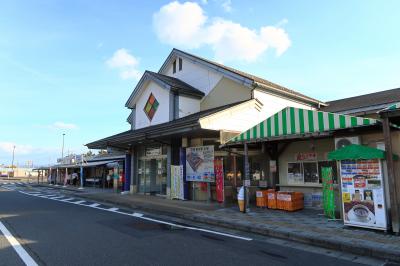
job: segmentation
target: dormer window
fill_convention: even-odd
[[[176,59],[173,63],[173,74],[177,73],[176,72]]]
[[[183,70],[182,69],[182,65],[183,63],[182,58],[179,58],[179,71]]]

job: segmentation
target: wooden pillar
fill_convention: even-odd
[[[242,212],[246,213],[247,205],[247,184],[246,184],[250,178],[250,173],[248,157],[248,145],[245,141],[244,146],[244,178],[243,182],[244,200],[244,211]]]
[[[397,193],[396,182],[396,176],[395,174],[393,160],[392,143],[390,131],[390,127],[388,117],[384,117],[382,120],[383,132],[385,143],[386,157],[388,177],[389,191],[391,211],[391,215],[392,229],[394,233],[399,233],[400,229],[399,208],[399,202]]]

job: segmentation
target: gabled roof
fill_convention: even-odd
[[[151,75],[172,87],[171,88],[171,90],[178,93],[179,94],[191,95],[202,98],[201,97],[205,96],[205,93],[197,89],[183,81],[177,78],[172,77],[158,73],[147,71]]]
[[[373,93],[352,97],[331,101],[327,102],[328,106],[320,108],[323,111],[332,112],[351,113],[353,114],[362,112],[367,113],[373,113],[386,107],[392,103],[398,102],[400,98],[400,88],[395,88],[397,89],[392,89]]]
[[[174,48],[160,69],[158,73],[162,73],[166,69],[170,62],[177,56],[185,57],[191,59],[191,60],[205,65],[212,68],[218,72],[225,72],[230,77],[246,85],[254,87],[260,87],[274,92],[289,97],[316,105],[322,106],[326,104],[325,103],[316,99],[312,98],[300,93],[267,80],[247,73],[218,63]]]
[[[145,83],[147,81],[151,80],[157,82],[161,86],[171,90],[176,93],[193,97],[201,99],[205,94],[201,91],[182,81],[176,78],[168,76],[162,74],[149,71],[145,71],[145,72],[133,91],[125,105],[126,107],[131,108],[130,104],[133,100],[138,94],[141,88]]]

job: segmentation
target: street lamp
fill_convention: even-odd
[[[65,133],[63,133],[62,136],[63,136],[62,141],[62,154],[61,158],[62,160],[62,164],[64,161],[63,157],[64,149],[64,141]]]
[[[14,178],[14,160],[15,150],[16,146],[14,144],[13,148],[12,163],[11,165],[12,169],[12,174]],[[9,180],[9,176],[8,174],[8,178]]]

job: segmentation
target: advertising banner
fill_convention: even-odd
[[[171,199],[184,199],[183,180],[183,166],[177,166],[171,165],[171,184],[170,195]]]
[[[323,203],[325,216],[326,216],[331,219],[335,219],[335,202],[334,198],[333,181],[333,177],[332,179],[333,172],[332,167],[322,167],[322,172],[323,192]]]
[[[347,225],[387,230],[387,222],[383,180],[381,164],[380,160],[376,159],[371,160],[342,160],[340,166],[342,189],[342,195],[344,218],[344,224]]]
[[[223,164],[223,160],[220,158],[216,159],[215,159],[214,163],[216,182],[216,195],[217,201],[221,203],[224,202],[224,179]]]
[[[186,148],[186,181],[207,182],[215,182],[214,163],[214,146],[200,146],[198,147],[194,147]]]

